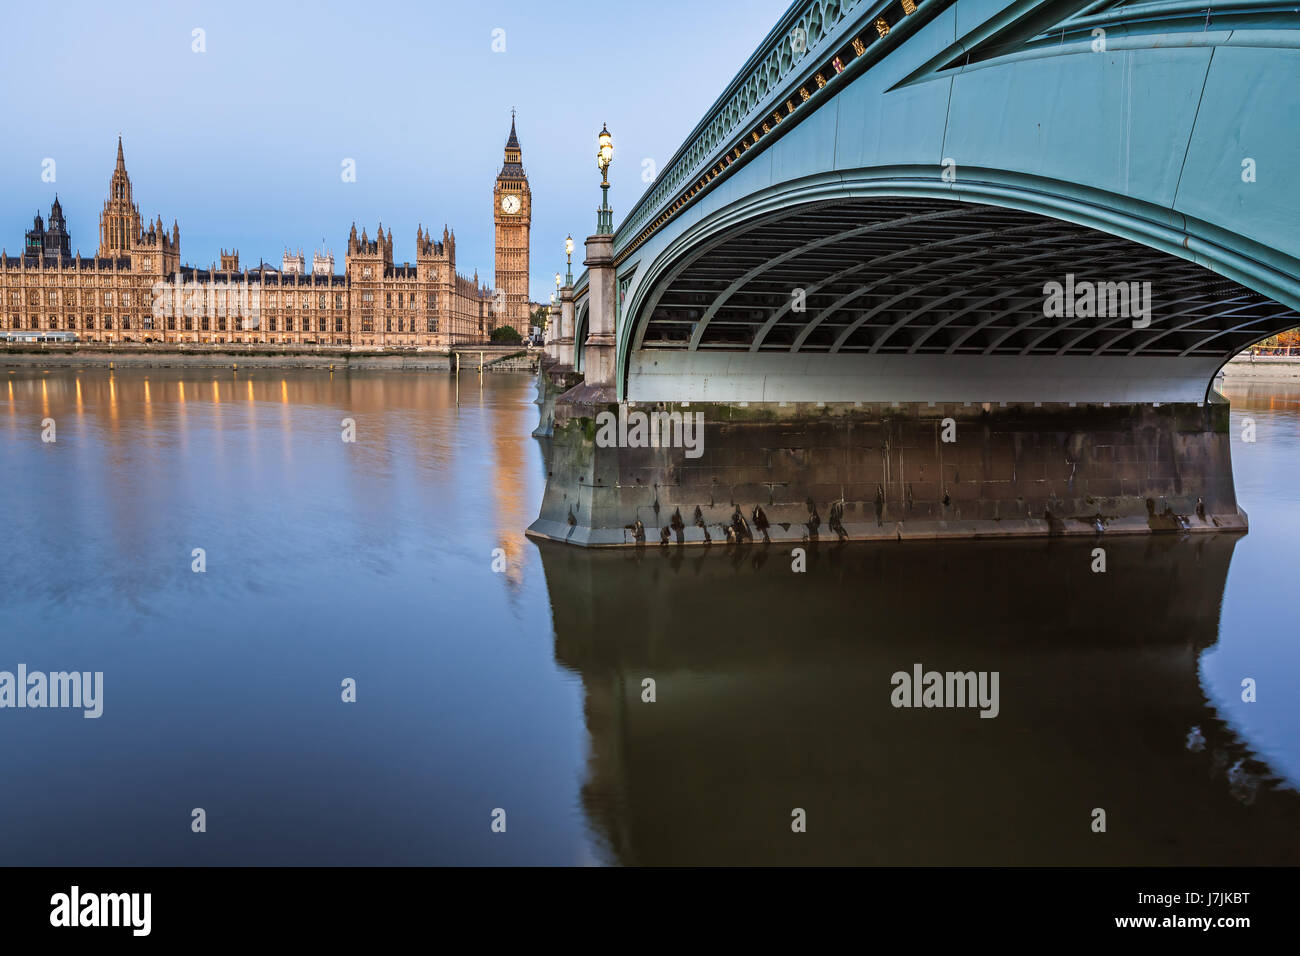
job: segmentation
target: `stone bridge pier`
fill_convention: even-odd
[[[614,403],[561,398],[557,401],[546,492],[532,535],[585,546],[815,541],[1246,530],[1246,515],[1237,507],[1231,470],[1227,402],[1144,405],[856,404]]]

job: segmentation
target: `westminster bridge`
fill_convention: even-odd
[[[885,538],[1245,529],[1233,488],[1227,403],[1212,386],[1224,362],[1253,343],[1300,323],[1300,192],[1289,162],[1300,149],[1300,12],[1286,4],[1076,0],[814,0],[791,5],[617,228],[605,202],[586,246],[585,271],[560,288],[547,346],[539,431],[553,440],[547,494],[532,534],[588,545],[747,539]],[[676,425],[699,418],[704,432],[691,448]],[[652,415],[653,443],[635,428],[637,413]]]

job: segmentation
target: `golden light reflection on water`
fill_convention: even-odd
[[[519,493],[520,488],[526,486],[526,471],[529,447],[535,443],[529,435],[530,416],[536,416],[535,406],[523,405],[515,409],[504,408],[497,411],[501,420],[493,435],[493,480],[491,486],[494,500],[498,540],[506,561],[505,578],[509,587],[516,590],[522,587],[527,545],[523,531],[532,520],[528,499]]]

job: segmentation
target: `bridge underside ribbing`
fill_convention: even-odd
[[[866,197],[811,204],[753,220],[692,248],[667,268],[643,299],[627,365],[628,398],[657,401],[1200,401],[1215,370],[1235,352],[1274,332],[1300,324],[1296,311],[1195,262],[1089,227],[1017,209],[923,197],[887,198]]]

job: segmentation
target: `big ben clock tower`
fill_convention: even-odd
[[[503,304],[504,311],[493,316],[492,327],[509,324],[522,334],[527,336],[530,318],[529,309],[529,240],[531,217],[531,193],[521,159],[521,151],[515,128],[513,110],[512,123],[504,154],[504,162],[494,187],[496,302]]]

